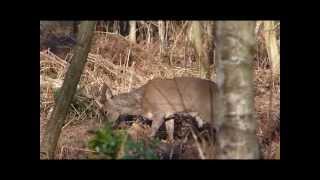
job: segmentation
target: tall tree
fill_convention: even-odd
[[[216,43],[217,76],[218,94],[215,102],[215,124],[217,128],[217,159],[255,159],[260,158],[260,154],[257,136],[256,135],[256,120],[254,116],[253,72],[253,60],[255,51],[255,35],[254,30],[255,26],[255,22],[245,21],[218,21],[216,24]]]
[[[200,77],[203,78],[210,78],[209,67],[209,58],[206,53],[207,52],[203,45],[204,44],[202,36],[203,34],[203,29],[201,24],[200,21],[191,21],[190,31],[191,41],[193,46],[196,51],[200,68]]]
[[[164,21],[160,21],[158,22],[159,30],[160,46],[160,53],[161,57],[165,57],[167,53],[166,51],[167,45],[166,30],[166,22]]]
[[[136,43],[136,21],[129,21],[130,27],[129,38],[131,42]]]
[[[264,21],[264,35],[265,43],[269,59],[272,66],[273,77],[276,78],[279,76],[280,72],[280,51],[278,47],[276,36],[275,21]]]
[[[61,131],[66,116],[72,99],[76,91],[77,85],[79,81],[86,62],[88,54],[90,50],[90,46],[93,35],[96,22],[94,21],[85,21],[81,22],[78,36],[77,40],[78,42],[75,48],[74,55],[71,62],[70,66],[67,72],[61,89],[57,99],[56,104],[51,115],[50,119],[48,120],[44,136],[42,140],[41,151],[41,158],[47,158],[51,159],[54,158],[56,147]]]
[[[205,54],[207,59],[208,65],[214,64],[214,32],[213,30],[214,26],[214,22],[212,21],[207,21],[205,22],[207,35],[205,38],[206,40],[205,39],[206,50],[206,54]],[[210,79],[213,80],[214,71],[211,71],[215,68],[212,68],[208,67],[209,74],[207,75],[210,76]]]

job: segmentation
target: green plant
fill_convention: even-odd
[[[151,140],[147,142],[142,140],[135,141],[130,138],[124,131],[118,130],[113,130],[111,125],[107,124],[104,128],[98,130],[95,137],[89,142],[89,147],[100,153],[107,157],[105,158],[112,159],[158,159],[158,158],[154,150],[160,141],[156,140]]]
[[[111,125],[107,123],[105,127],[98,130],[96,134],[96,137],[89,142],[89,147],[94,150],[105,155],[109,158],[116,159],[120,148],[120,146],[121,144],[124,138],[123,138],[125,134],[123,132],[119,131],[113,131]]]
[[[159,159],[154,150],[158,144],[158,141],[156,140],[152,140],[149,142],[141,141],[143,140],[134,141],[130,138],[128,138],[128,140],[125,145],[125,152],[123,157],[121,158],[124,159]]]

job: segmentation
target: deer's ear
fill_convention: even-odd
[[[101,94],[100,101],[103,105],[106,101],[107,100],[108,100],[113,97],[112,93],[110,89],[107,85],[107,84],[104,83],[101,89]]]

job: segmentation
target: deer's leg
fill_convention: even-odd
[[[150,136],[153,137],[155,136],[159,129],[162,124],[163,124],[164,120],[164,115],[162,114],[155,114],[152,121],[151,130],[152,131]]]
[[[169,141],[173,141],[174,139],[174,119],[171,119],[165,122],[166,128],[166,129],[168,136]]]

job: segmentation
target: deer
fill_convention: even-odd
[[[154,137],[162,124],[165,122],[165,125],[169,140],[173,141],[174,125],[174,119],[164,120],[176,113],[189,113],[191,116],[196,117],[199,126],[205,122],[213,122],[213,115],[214,111],[213,102],[215,95],[217,92],[217,86],[213,81],[191,77],[177,77],[172,79],[163,79],[157,78],[150,80],[142,86],[129,92],[113,96],[109,87],[105,82],[102,86],[101,91],[101,95],[99,102],[101,109],[105,114],[110,122],[114,122],[122,115],[139,115],[152,120],[150,137]]]

